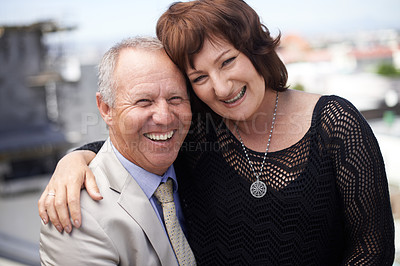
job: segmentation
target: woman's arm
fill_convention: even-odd
[[[99,192],[94,176],[88,165],[95,156],[98,150],[97,147],[92,151],[86,150],[77,150],[70,153],[63,157],[58,163],[55,171],[53,175],[41,196],[38,202],[39,215],[45,224],[50,220],[60,233],[64,230],[69,234],[72,229],[70,214],[75,227],[80,227],[81,223],[80,196],[80,191],[82,187],[86,187],[89,195],[95,200],[101,200],[102,196]]]
[[[388,185],[383,159],[376,139],[371,129],[360,113],[348,101],[340,101],[330,106],[331,116],[332,133],[330,145],[335,164],[336,174],[336,183],[341,197],[344,210],[346,237],[347,242],[344,265],[366,264],[371,265],[392,265],[394,256],[394,228],[389,196]]]

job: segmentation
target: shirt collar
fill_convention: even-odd
[[[170,166],[165,173],[161,176],[151,173],[137,165],[133,163],[124,157],[115,147],[111,142],[113,150],[116,155],[118,159],[124,167],[135,180],[141,188],[149,200],[151,198],[161,182],[166,182],[168,178],[172,178],[174,185],[174,194],[178,189],[178,185],[176,176],[173,165]]]

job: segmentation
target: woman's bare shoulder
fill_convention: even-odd
[[[298,91],[292,90],[288,90],[279,94],[279,99],[277,123],[275,130],[275,143],[272,144],[271,150],[276,151],[291,146],[301,140],[310,128],[314,109],[321,95]]]
[[[322,95],[318,94],[289,89],[283,93],[282,92],[283,104],[288,113],[297,113],[303,116],[312,116],[313,111],[315,106]]]

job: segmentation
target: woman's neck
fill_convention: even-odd
[[[258,109],[252,116],[245,120],[240,121],[224,119],[225,123],[229,129],[236,138],[239,139],[238,131],[245,146],[253,150],[263,152],[261,151],[265,151],[267,141],[266,141],[269,137],[272,124],[275,116],[275,122],[278,118],[279,103],[279,98],[277,98],[277,91],[267,90],[265,94],[264,99],[262,103]],[[277,109],[275,108],[277,103],[278,103]]]
[[[279,98],[277,98],[277,92],[270,89],[267,89],[264,95],[264,99],[255,113],[245,120],[239,120],[241,121],[234,120],[230,120],[226,119],[225,122],[230,130],[233,131],[236,125],[241,134],[247,135],[251,136],[264,135],[266,131],[270,129],[275,112],[275,108],[276,104],[279,103]],[[277,107],[276,112],[278,112],[279,106]]]

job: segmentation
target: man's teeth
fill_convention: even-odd
[[[170,132],[163,134],[147,133],[144,134],[146,137],[152,140],[161,141],[159,140],[164,141],[169,139],[173,136],[174,132],[175,131],[170,131]]]
[[[238,100],[243,97],[246,91],[246,86],[244,86],[237,96],[236,96],[233,98],[227,101],[223,101],[226,103],[232,103]]]

